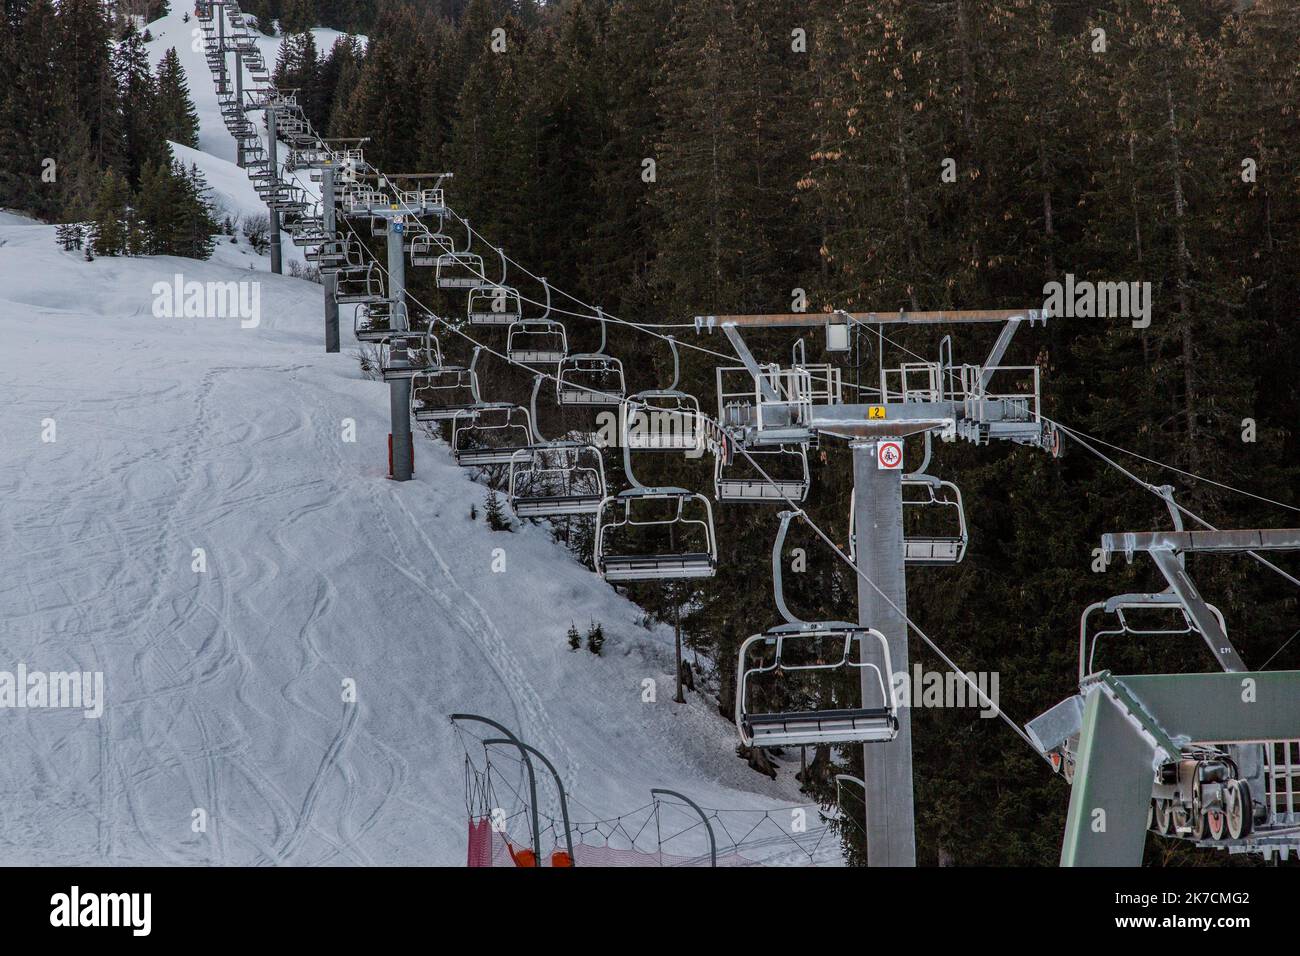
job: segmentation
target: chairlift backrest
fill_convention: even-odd
[[[470,467],[489,465],[509,465],[516,453],[529,450],[532,446],[532,423],[528,409],[508,403],[484,403],[479,405],[473,418],[459,418],[454,420],[452,442],[453,456],[460,465]]]
[[[475,368],[480,350],[476,348],[469,367],[446,366],[421,373],[412,379],[411,410],[417,421],[440,421],[475,415],[484,404],[479,395],[477,375]]]
[[[1089,605],[1081,614],[1079,628],[1079,676],[1081,684],[1089,675],[1097,672],[1095,656],[1101,638],[1122,637],[1178,637],[1190,635],[1205,637],[1180,597],[1171,590],[1161,592],[1121,594]],[[1157,627],[1131,619],[1127,611],[1161,611],[1178,613],[1181,624]],[[1223,614],[1215,605],[1206,603],[1222,632],[1227,633],[1226,623]],[[1094,621],[1094,614],[1110,615],[1114,623],[1106,624]]]
[[[802,503],[806,498],[811,485],[806,445],[746,449],[744,453],[734,455],[729,463],[725,454],[715,455],[715,497],[720,501],[743,503],[764,503],[783,504],[789,502]],[[765,474],[759,474],[756,468],[761,468]]]
[[[507,355],[512,362],[530,366],[558,366],[567,355],[567,336],[564,324],[553,320],[526,318],[513,322],[509,327],[507,341]]]
[[[518,517],[548,517],[593,514],[598,513],[607,495],[602,454],[596,446],[581,442],[552,442],[533,446],[515,453],[510,462],[508,501]]]

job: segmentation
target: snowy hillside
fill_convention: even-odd
[[[67,710],[9,709],[0,714],[0,863],[289,863],[464,864],[466,833],[462,750],[446,715],[464,709],[500,719],[549,756],[582,807],[606,817],[646,804],[651,787],[677,788],[707,807],[770,809],[803,803],[790,770],[769,782],[734,756],[734,731],[701,694],[672,704],[672,634],[639,626],[640,612],[535,528],[493,534],[481,517],[484,489],[453,463],[444,446],[419,438],[414,481],[399,485],[385,479],[388,387],[361,377],[349,329],[340,355],[324,354],[320,285],[268,274],[266,260],[223,240],[209,263],[175,258],[84,259],[56,248],[53,227],[0,217],[0,340],[7,363],[0,384],[0,622],[8,669],[103,671],[106,703],[97,721]],[[199,162],[227,209],[253,209],[256,196],[237,170],[203,61],[178,13],[152,25],[155,56],[176,45],[202,118],[202,152],[176,149],[185,162]],[[155,282],[251,281],[255,270],[261,321],[154,317]],[[609,639],[602,659],[563,646],[566,629],[602,620]],[[658,681],[658,703],[642,703],[644,679]],[[342,687],[355,680],[357,704],[342,703]],[[207,833],[193,831],[196,809],[208,818]],[[494,549],[503,549],[505,569],[493,573]]]
[[[233,164],[236,158],[236,143],[223,124],[215,87],[210,78],[203,50],[199,23],[192,15],[187,23],[183,20],[186,4],[178,4],[179,9],[147,25],[152,39],[147,45],[155,67],[168,48],[175,48],[188,79],[190,92],[200,120],[199,148],[203,152]],[[262,37],[257,41],[269,70],[275,69],[281,40],[275,37]],[[342,34],[335,30],[319,28],[312,31],[317,50],[324,56]],[[234,59],[232,54],[228,59],[233,71]]]

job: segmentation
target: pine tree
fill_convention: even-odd
[[[129,22],[113,56],[113,69],[121,104],[127,180],[134,187],[138,187],[141,170],[150,164],[162,160],[165,150],[156,108],[157,86],[151,71],[143,40],[133,22]]]
[[[280,25],[282,33],[295,33],[307,30],[318,23],[314,0],[284,0],[282,13],[280,17]]]
[[[215,236],[219,228],[212,216],[211,206],[207,197],[209,189],[206,179],[195,163],[186,172],[183,164],[177,163],[172,169],[181,195],[180,208],[180,244],[177,254],[192,258],[205,260],[211,257],[215,244]]]
[[[58,6],[58,25],[53,37],[54,55],[59,80],[55,88],[62,107],[84,120],[88,131],[91,157],[98,168],[119,167],[122,160],[122,113],[111,61],[109,24],[99,0],[63,0]]]
[[[505,514],[500,497],[495,489],[488,488],[485,498],[485,517],[491,531],[512,531],[511,523]]]
[[[384,10],[368,45],[360,75],[349,99],[331,119],[332,130],[337,123],[339,136],[370,136],[372,141],[367,144],[367,158],[382,169],[410,169],[419,165],[422,147],[418,138],[420,111],[412,106],[431,93],[422,82],[429,65],[429,47],[415,11],[405,7],[391,6]]]
[[[157,89],[155,112],[157,132],[162,138],[192,148],[198,148],[199,121],[197,111],[188,91],[185,73],[175,49],[169,48],[158,65],[156,85]]]
[[[58,214],[60,186],[43,176],[52,160],[56,176],[65,176],[65,152],[59,148],[68,115],[51,92],[59,87],[60,74],[49,54],[50,37],[56,30],[56,10],[51,0],[33,0],[28,7],[16,6],[6,19],[0,57],[0,133],[0,150],[6,157],[0,164],[0,205],[26,210],[41,218],[50,218]]]
[[[128,250],[127,225],[129,192],[124,181],[110,168],[103,175],[93,211],[92,224],[93,247],[96,255],[115,256],[126,254]]]
[[[82,118],[74,114],[69,116],[64,134],[63,159],[59,169],[58,188],[59,215],[66,221],[82,222],[91,218],[91,211],[101,184],[102,173],[95,162],[88,127]]]
[[[566,636],[568,645],[572,651],[580,648],[582,643],[582,636],[572,621]]]
[[[345,100],[350,95],[363,54],[358,40],[351,36],[340,36],[323,59],[317,72],[315,87],[319,94],[318,101],[319,116],[313,119],[313,124],[319,119],[318,129],[326,130],[331,120],[333,111],[341,100]]]
[[[600,656],[605,642],[605,636],[603,630],[603,625],[599,622],[593,621],[586,636],[586,645],[588,650],[596,656]]]
[[[181,244],[179,205],[182,200],[182,195],[170,164],[152,164],[142,171],[136,211],[145,228],[147,237],[147,253],[154,255],[176,255]]]
[[[308,29],[287,37],[283,40],[278,54],[274,75],[274,82],[278,88],[298,90],[298,101],[315,128],[323,128],[326,121],[326,105],[320,85],[320,66],[318,52],[313,35]]]
[[[321,76],[322,96],[328,104],[327,128],[331,136],[343,136],[350,124],[349,109],[361,74],[364,55],[356,38],[348,37],[337,41],[323,67]]]

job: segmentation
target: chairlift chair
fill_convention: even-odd
[[[783,504],[788,501],[799,503],[806,499],[810,486],[810,477],[806,445],[747,449],[746,452],[771,480],[767,480],[752,467],[749,459],[742,455],[733,455],[730,462],[726,454],[720,453],[715,458],[715,498],[722,502]]]
[[[961,563],[967,547],[968,533],[960,491],[955,484],[923,474],[904,475],[902,480],[903,510],[905,523],[909,512],[917,513],[946,514],[955,520],[955,526],[946,534],[918,531],[904,534],[904,557],[906,563],[920,565],[947,565]]]
[[[461,467],[477,467],[489,465],[509,465],[517,453],[526,452],[532,448],[532,425],[528,409],[506,402],[493,402],[479,405],[473,418],[456,418],[453,423],[452,448],[453,456]]]
[[[439,233],[426,232],[415,236],[411,239],[409,251],[411,265],[419,267],[432,267],[437,265],[438,258],[442,255],[451,251],[453,247],[452,239]]]
[[[517,289],[506,285],[507,271],[506,258],[502,249],[497,248],[501,264],[501,281],[496,283],[482,280],[470,290],[467,305],[468,322],[473,325],[510,325],[518,321],[522,314],[522,300]]]
[[[521,318],[510,325],[507,338],[507,357],[513,362],[532,367],[545,367],[558,366],[563,360],[568,352],[567,333],[564,324],[550,319],[551,309],[551,289],[546,278],[538,277],[545,290],[545,312],[539,317]]]
[[[335,274],[344,269],[361,265],[363,261],[363,254],[360,244],[352,240],[332,238],[318,246],[304,252],[305,259],[316,264],[322,275]]]
[[[442,367],[442,355],[438,339],[430,327],[423,335],[411,334],[404,339],[396,336],[389,340],[381,366],[381,377],[386,382],[414,379],[419,373]],[[398,341],[404,342],[403,346],[396,345]]]
[[[931,459],[932,441],[930,433],[925,432],[924,459],[918,470],[901,476],[903,525],[904,530],[903,545],[905,563],[924,566],[951,565],[960,563],[964,557],[969,537],[961,494],[956,485],[925,473]],[[856,530],[854,497],[850,497],[849,532],[849,557],[856,563]],[[947,524],[947,530],[941,533],[932,529],[942,524]],[[909,521],[915,526],[909,531]]]
[[[604,354],[606,342],[606,327],[603,311],[597,308],[601,331],[600,347],[593,353],[580,353],[566,356],[557,369],[556,378],[557,401],[562,405],[601,406],[620,406],[627,395],[622,362],[615,357]]]
[[[291,239],[295,246],[302,247],[321,246],[331,237],[324,230],[323,218],[319,216],[306,216],[295,223],[291,231]]]
[[[610,356],[581,354],[567,356],[557,370],[557,401],[563,405],[606,406],[618,406],[624,401],[625,387],[621,360]]]
[[[607,494],[602,453],[595,445],[580,441],[547,441],[541,434],[536,401],[545,376],[536,375],[529,407],[533,441],[529,448],[517,450],[510,462],[508,500],[517,517],[552,517],[597,514]]]
[[[1080,616],[1079,676],[1081,684],[1088,675],[1096,673],[1095,657],[1101,638],[1140,638],[1181,637],[1190,635],[1205,636],[1193,620],[1181,598],[1170,589],[1161,592],[1121,594],[1089,605]],[[1134,612],[1154,611],[1177,612],[1182,625],[1156,626],[1141,621],[1130,615]],[[1227,633],[1225,618],[1219,608],[1206,602],[1206,606],[1214,616],[1222,632]],[[1099,625],[1093,618],[1099,612],[1113,618],[1113,623]]]
[[[508,501],[519,518],[571,516],[598,514],[607,495],[602,454],[596,446],[583,442],[551,442],[516,451],[510,462]]]
[[[675,338],[671,335],[666,338],[672,353],[674,370],[672,382],[668,388],[647,390],[632,395],[626,402],[627,417],[626,440],[631,448],[638,450],[684,452],[703,448],[703,420],[698,399],[677,388],[680,377],[680,364]]]
[[[435,264],[436,271],[435,276],[437,287],[443,289],[474,289],[481,285],[484,265],[481,256],[468,252],[455,251],[441,254],[437,257]]]
[[[950,565],[960,563],[964,557],[968,542],[968,532],[960,490],[952,483],[925,474],[915,473],[901,477],[904,524],[904,559],[906,564],[923,565]],[[921,514],[925,512],[948,514],[955,521],[950,534],[907,532],[908,514]],[[849,557],[856,562],[855,499],[851,497],[849,517]]]
[[[625,439],[623,449],[625,475],[632,487],[604,499],[597,514],[594,553],[594,563],[599,574],[612,583],[674,579],[712,578],[717,569],[717,547],[711,505],[705,496],[678,487],[645,487],[638,482],[632,471],[630,450]]]
[[[382,273],[375,263],[371,262],[359,267],[350,267],[340,270],[337,274],[337,286],[334,300],[339,304],[371,304],[384,299],[384,286]]]
[[[464,250],[452,250],[439,255],[435,264],[435,282],[439,289],[475,289],[483,284],[485,275],[482,257],[470,251],[472,243],[472,234],[469,223],[466,219],[466,245]]]
[[[508,331],[507,344],[507,355],[510,361],[530,367],[545,367],[558,366],[567,355],[567,337],[565,327],[562,323],[546,318],[526,318],[512,323]]]
[[[305,210],[307,206],[306,194],[301,188],[280,183],[267,196],[266,204],[270,209],[283,212]]]
[[[517,290],[509,286],[494,284],[480,284],[470,289],[467,305],[468,320],[471,325],[490,326],[511,325],[519,320],[522,309],[522,302]]]
[[[774,747],[885,742],[896,738],[899,728],[897,699],[892,687],[892,667],[887,640],[882,633],[871,627],[840,621],[807,622],[796,619],[785,605],[782,580],[781,553],[789,524],[796,512],[782,512],[781,523],[772,554],[774,597],[785,623],[749,637],[741,644],[738,655],[735,723],[742,743],[749,747]],[[812,699],[814,687],[798,688],[800,678],[836,672],[859,673],[863,697],[860,705],[821,710],[805,706],[794,709],[761,709],[763,688],[801,701]],[[867,647],[879,650],[876,662],[862,659]],[[875,689],[878,702],[866,704],[867,687]]]
[[[423,371],[412,378],[411,397],[411,411],[416,421],[443,421],[475,416],[483,403],[478,395],[477,375],[475,369],[480,349],[476,347],[469,367],[447,366]]]
[[[354,335],[357,340],[362,342],[383,344],[396,337],[398,332],[405,331],[394,318],[393,304],[390,300],[382,299],[377,301],[360,304],[355,310],[354,319]]]
[[[707,497],[674,487],[645,488],[631,488],[605,498],[598,513],[595,561],[597,571],[611,583],[672,579],[706,578],[716,574],[717,558],[711,509]],[[615,542],[615,536],[625,529],[660,527],[666,529],[670,527],[698,533],[701,546],[692,550],[657,550],[653,552],[638,551]],[[644,517],[646,502],[667,501],[671,506],[666,518]]]

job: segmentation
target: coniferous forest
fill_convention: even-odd
[[[1300,395],[1300,4],[1278,0],[556,0],[249,0],[244,11],[293,35],[275,69],[277,82],[303,91],[307,114],[333,137],[367,137],[366,158],[382,170],[455,172],[445,187],[475,228],[556,287],[632,322],[682,324],[700,315],[789,312],[801,296],[810,310],[878,311],[1042,307],[1045,283],[1076,278],[1152,283],[1151,321],[1060,317],[1018,332],[1004,363],[1039,368],[1045,411],[1148,485],[1174,485],[1180,502],[1219,528],[1294,527],[1298,500]],[[955,567],[909,569],[908,613],[965,670],[1000,674],[1000,705],[1021,724],[1076,690],[1079,612],[1108,595],[1164,587],[1148,561],[1096,563],[1102,533],[1170,528],[1162,500],[1066,435],[1060,457],[1009,444],[936,443],[932,472],[961,486],[971,537],[965,560]],[[202,191],[158,149],[163,140],[193,141],[196,125],[183,74],[141,65],[136,32],[93,0],[6,0],[0,73],[8,78],[0,108],[0,204],[53,220],[120,221],[130,197]],[[924,866],[1055,863],[1069,790],[1028,746],[979,709],[917,708],[913,718],[918,859]],[[776,621],[769,566],[775,511],[718,508],[719,570],[715,579],[629,589],[651,616],[681,627],[687,655],[724,717],[732,716],[738,643]],[[1296,588],[1245,557],[1188,558],[1250,668],[1300,668]],[[811,619],[854,619],[854,576],[804,529],[794,528],[789,546],[807,550],[807,572],[786,575],[789,603]],[[825,440],[813,455],[808,514],[846,543],[852,475],[845,443]],[[938,334],[906,328],[886,342],[862,331],[842,365],[846,381],[875,385],[878,363],[938,358]],[[608,349],[629,367],[629,392],[667,384],[673,359],[662,343],[611,324]],[[1113,650],[1118,673],[1211,670],[1217,665],[1202,645],[1153,641]],[[688,345],[731,351],[721,334],[681,329],[682,385],[715,414],[714,358]],[[860,747],[808,754],[802,786],[829,804],[837,772],[862,773]],[[663,456],[640,479],[702,490],[712,482],[712,461]],[[956,362],[982,362],[997,327],[951,329]],[[1215,864],[1241,861],[1150,840],[1147,863]],[[789,333],[747,336],[760,360],[788,362]],[[487,390],[526,401],[527,378],[488,368]],[[58,194],[37,188],[43,156],[63,156]],[[305,28],[315,24],[361,35],[320,50]],[[595,323],[570,322],[571,349],[596,348]],[[409,289],[424,302],[446,302],[429,277],[412,273]],[[945,666],[916,640],[911,659],[929,671]],[[819,329],[804,339],[810,361],[826,361]],[[775,772],[760,754],[740,754],[759,772]],[[858,833],[845,827],[842,839],[859,853]]]

